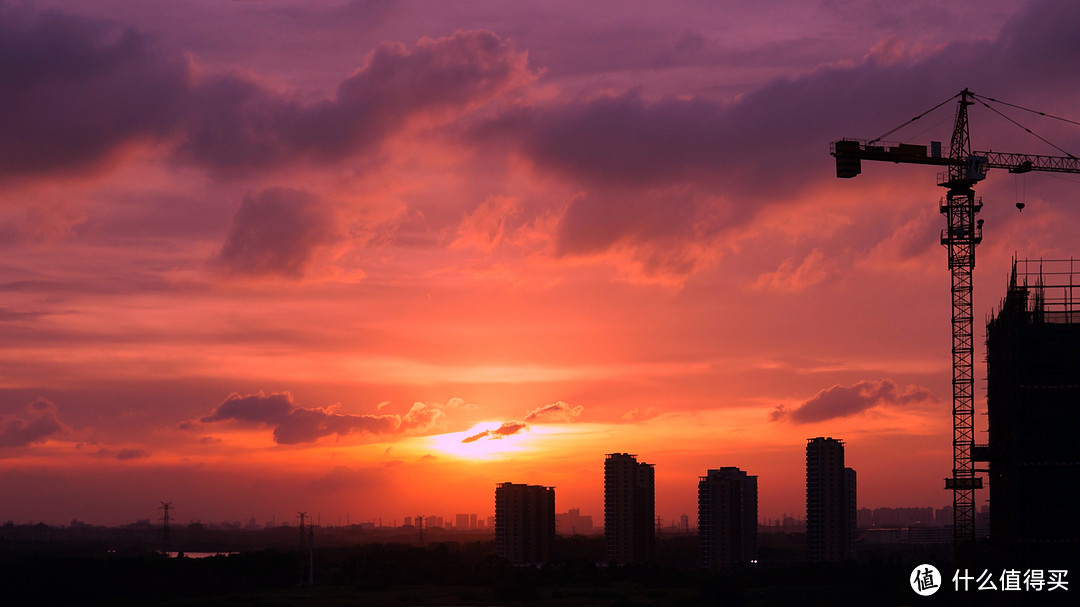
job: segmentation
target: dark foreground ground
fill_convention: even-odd
[[[951,577],[949,546],[862,546],[859,562],[813,565],[802,560],[802,536],[769,534],[762,538],[758,565],[725,573],[705,573],[696,568],[696,539],[690,535],[660,540],[657,565],[610,567],[602,564],[603,538],[559,538],[553,563],[540,567],[514,567],[495,556],[491,538],[437,541],[422,546],[396,542],[376,542],[318,547],[312,553],[289,547],[247,548],[233,555],[202,558],[169,558],[133,542],[121,549],[105,548],[105,544],[55,539],[47,543],[0,542],[0,605],[221,606],[364,607],[476,606],[583,607],[831,605],[1016,605],[1071,604],[1079,589],[1055,594],[954,592],[949,578],[936,595],[924,598],[913,593],[908,580],[915,565],[934,562]],[[197,545],[209,549],[212,542]]]

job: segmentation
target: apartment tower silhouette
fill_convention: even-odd
[[[651,464],[637,462],[635,455],[624,453],[613,453],[606,456],[604,471],[605,491],[604,496],[604,526],[607,561],[618,564],[648,562],[655,559],[655,491],[654,470]]]
[[[555,488],[506,482],[496,486],[495,497],[495,526],[496,554],[515,564],[545,563],[550,559],[551,549],[555,539]]]
[[[700,564],[705,569],[724,569],[751,562],[757,559],[757,478],[735,467],[724,467],[719,469],[710,469],[705,476],[699,477],[698,494],[698,520]]]
[[[822,437],[807,439],[806,456],[806,519],[808,556],[810,560],[836,562],[854,558],[854,543],[856,531],[856,475],[853,469],[844,467],[844,444],[842,440]]]

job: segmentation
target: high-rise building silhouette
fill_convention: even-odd
[[[604,526],[607,561],[615,563],[636,563],[655,560],[655,485],[653,464],[638,463],[635,455],[624,453],[607,454],[604,469]]]
[[[698,521],[700,564],[705,569],[723,569],[757,560],[757,478],[735,467],[724,467],[719,469],[710,469],[705,476],[699,477],[698,492]]]
[[[510,483],[497,484],[495,495],[495,526],[496,554],[515,564],[543,563],[549,560],[555,537],[555,493],[553,487]]]
[[[844,467],[844,444],[842,440],[822,437],[807,439],[806,456],[806,520],[808,556],[810,560],[836,562],[854,558],[854,545],[857,518],[856,479],[855,470]]]
[[[975,448],[976,459],[989,461],[990,541],[1001,564],[1019,568],[1053,562],[1059,567],[1075,564],[1080,553],[1080,520],[1077,516],[1077,488],[1080,484],[1080,457],[1076,446],[1080,428],[1080,260],[1058,261],[1015,261],[1007,292],[1000,309],[987,325],[987,397],[990,445]]]

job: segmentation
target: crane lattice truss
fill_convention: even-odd
[[[1054,156],[993,152],[971,151],[967,110],[976,96],[966,89],[960,92],[948,157],[943,155],[940,143],[932,142],[928,153],[927,146],[906,144],[882,144],[879,139],[867,141],[848,139],[832,142],[832,154],[836,159],[837,177],[850,178],[861,173],[861,160],[870,160],[943,166],[948,170],[939,176],[938,185],[948,189],[939,206],[947,225],[941,236],[941,244],[947,248],[951,282],[952,307],[953,465],[952,476],[946,479],[945,488],[953,491],[954,521],[954,556],[957,562],[973,560],[975,536],[975,491],[982,487],[982,479],[976,476],[972,459],[974,440],[974,353],[972,295],[973,291],[972,274],[975,263],[975,249],[982,239],[982,220],[975,219],[982,206],[973,189],[974,184],[984,179],[989,168],[1003,168],[1013,173],[1025,173],[1030,171],[1080,173],[1080,159],[1074,156]]]

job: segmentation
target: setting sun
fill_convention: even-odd
[[[454,432],[427,437],[432,447],[442,453],[463,459],[488,460],[511,453],[525,451],[534,445],[529,427],[523,427],[511,434],[499,434],[499,429],[505,427],[505,423],[485,421],[478,423],[468,430],[460,432]]]

